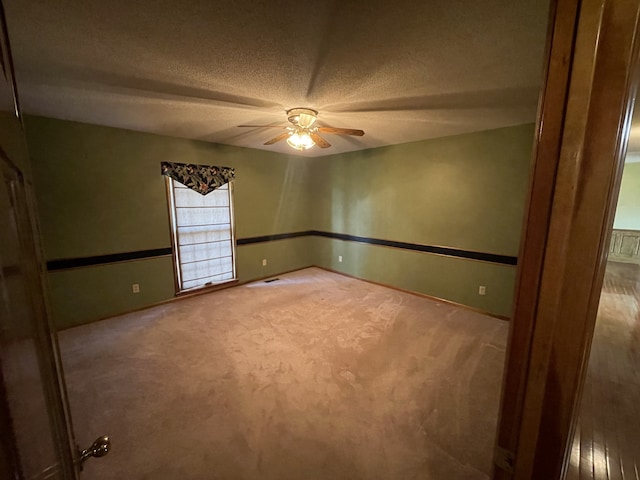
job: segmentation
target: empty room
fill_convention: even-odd
[[[33,425],[12,443],[25,478],[61,478],[65,460],[88,479],[487,479],[512,467],[513,455],[496,447],[505,372],[540,121],[541,90],[549,70],[550,2],[389,1],[323,2],[266,1],[102,2],[95,0],[57,2],[2,0],[6,25],[2,67],[14,100],[1,115],[20,111],[25,144],[2,143],[7,157],[28,158],[15,175],[6,167],[7,211],[34,210],[34,221],[5,220],[0,231],[34,232],[35,270],[27,275],[44,294],[25,294],[54,331],[50,365],[40,358],[39,371],[56,370],[39,385],[20,383],[30,367],[22,359],[2,366],[6,383],[22,393],[7,400],[10,416],[0,418],[0,428],[21,419]],[[79,454],[70,458],[50,440],[60,430]],[[26,245],[5,233],[2,247],[19,258]],[[40,343],[50,334],[45,328],[35,336]],[[10,280],[11,265],[3,263],[3,275]],[[46,406],[30,391],[37,386]]]

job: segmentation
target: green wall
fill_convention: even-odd
[[[84,257],[170,247],[170,238],[164,179],[158,172],[161,160],[236,167],[234,194],[237,238],[314,230],[517,256],[534,126],[528,125],[316,158],[313,159],[37,117],[27,117],[27,132],[40,215],[46,260]],[[501,315],[509,315],[516,267],[311,236],[238,246],[237,269],[241,283],[316,264],[363,278],[451,300]],[[51,272],[49,281],[56,325],[64,328],[167,300],[174,296],[171,256]],[[131,283],[140,283],[141,294],[132,294]],[[487,286],[487,296],[477,295],[479,284]]]
[[[19,168],[23,175],[27,183],[31,181],[31,171],[28,153],[27,152],[27,146],[24,141],[24,135],[23,128],[19,120],[15,115],[13,111],[0,110],[0,145],[5,154],[15,166]],[[9,107],[6,105],[0,105],[0,107]]]
[[[40,216],[45,258],[49,260],[85,257],[171,247],[164,177],[160,175],[160,161],[222,165],[236,168],[237,178],[233,187],[237,238],[307,230],[312,226],[307,191],[308,159],[256,150],[37,117],[27,117],[26,126]],[[52,272],[48,275],[55,321],[60,329],[174,298],[174,285],[171,257],[167,257]],[[272,274],[312,265],[307,237],[238,247],[237,272],[240,281],[247,281]],[[132,283],[139,283],[141,292],[133,295],[131,288]],[[269,260],[266,268],[262,266],[262,258]],[[282,253],[286,250],[293,252],[290,256]]]
[[[367,237],[513,256],[517,256],[527,187],[534,125],[507,128],[404,144],[325,157],[312,164],[313,177],[325,179],[313,185],[315,229]],[[377,246],[321,238],[316,241],[320,252],[319,265],[354,275],[458,302],[504,316],[510,315],[516,267]],[[477,295],[480,284],[486,286],[486,296]],[[338,255],[343,255],[343,263],[338,262]]]
[[[621,186],[617,206],[614,224],[614,229],[633,230],[640,230],[640,162],[633,163],[625,163]]]

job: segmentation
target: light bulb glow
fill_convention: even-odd
[[[295,131],[287,140],[287,142],[291,147],[302,151],[310,148],[314,146],[315,144],[314,140],[310,136],[308,132],[300,129]]]

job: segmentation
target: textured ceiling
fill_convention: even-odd
[[[317,156],[518,124],[534,121],[546,34],[548,1],[478,0],[295,1],[283,0],[230,1],[194,0],[5,0],[23,108],[32,114],[295,154],[285,142],[263,147],[263,143],[281,132],[276,129],[237,128],[239,124],[286,124],[285,109],[301,106],[318,109],[320,125],[364,129],[365,137],[324,136],[334,147],[324,150],[315,147],[302,155]]]

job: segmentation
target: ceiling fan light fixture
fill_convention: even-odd
[[[312,147],[316,144],[307,131],[301,129],[297,129],[293,134],[288,137],[287,142],[292,148],[303,151]]]
[[[287,115],[289,120],[292,124],[306,129],[311,127],[316,121],[318,113],[317,111],[309,108],[297,107],[299,108],[295,108],[287,110]]]
[[[301,113],[298,118],[298,125],[304,128],[308,128],[312,126],[316,121],[316,116],[314,115],[309,114],[305,113]]]
[[[264,145],[272,145],[286,139],[289,146],[297,150],[302,151],[309,149],[316,145],[323,149],[331,147],[330,143],[319,134],[330,134],[363,136],[365,131],[356,129],[320,126],[316,123],[318,112],[310,108],[297,107],[286,111],[291,126],[272,125],[239,125],[239,127],[266,128],[272,128],[285,129],[286,131],[265,142]]]

